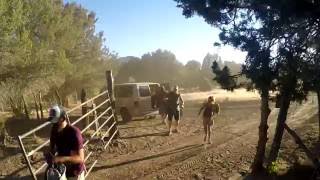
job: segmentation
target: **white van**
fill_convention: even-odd
[[[117,84],[114,86],[115,100],[116,112],[121,116],[123,121],[129,121],[134,117],[153,117],[157,114],[157,110],[153,109],[152,107],[151,100],[151,96],[155,94],[157,88],[161,86],[157,83],[144,82],[146,83],[131,83]]]

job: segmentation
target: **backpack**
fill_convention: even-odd
[[[67,180],[66,175],[66,166],[63,164],[52,164],[46,171],[46,180]]]
[[[219,114],[220,112],[220,108],[219,104],[215,103],[213,105],[213,110],[214,114]]]
[[[215,114],[219,114],[220,110],[220,108],[219,104],[215,103],[214,104],[208,103],[204,103],[203,108],[204,106],[204,110],[203,115],[205,117],[211,117]]]
[[[210,117],[214,114],[213,109],[213,104],[211,104],[205,103],[204,105],[204,109],[203,116],[206,117]]]

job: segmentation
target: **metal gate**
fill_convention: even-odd
[[[94,117],[92,121],[80,131],[82,134],[95,124],[95,129],[93,133],[86,140],[85,138],[84,147],[86,147],[91,140],[98,137],[103,143],[105,149],[107,148],[118,133],[117,122],[116,118],[112,104],[112,100],[109,95],[108,91],[104,91],[98,95],[69,110],[67,112],[67,117],[71,113],[75,111],[80,109],[90,103],[92,104],[92,108],[86,113],[81,116],[73,122],[70,122],[69,117],[67,119],[69,124],[74,125],[87,118],[90,116]],[[32,164],[30,157],[48,145],[50,141],[49,139],[44,142],[31,150],[27,153],[23,139],[42,129],[47,128],[52,123],[48,121],[37,127],[23,134],[18,136],[19,144],[29,170],[34,180],[37,180],[37,176],[41,172],[47,167],[47,163],[45,161],[39,168],[35,168]],[[85,177],[87,177],[93,168],[96,164],[98,160],[94,160],[94,161],[90,166],[86,166],[87,168],[85,171]],[[86,152],[85,164],[92,154],[92,151]],[[104,127],[108,127],[105,133],[104,131],[100,137],[98,135]],[[102,102],[96,105],[95,102],[98,98],[103,100]],[[104,142],[104,140],[108,135],[108,140]],[[102,120],[99,124],[99,119]]]

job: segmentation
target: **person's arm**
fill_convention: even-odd
[[[71,155],[69,156],[57,156],[54,158],[54,162],[57,163],[62,163],[69,162],[75,164],[83,163],[84,161],[84,150],[82,147],[80,150],[76,151],[71,151]]]
[[[199,111],[198,115],[200,115],[205,106],[205,104],[202,104],[202,105]]]
[[[184,102],[180,93],[179,98],[180,105],[183,109],[184,107]]]
[[[58,128],[56,124],[54,125],[53,126],[51,130],[50,137],[49,153],[50,153],[53,157],[56,152],[56,138],[57,128]]]
[[[53,159],[56,152],[56,148],[55,144],[56,145],[55,133],[55,129],[54,126],[51,130],[50,138],[49,149],[48,151],[44,152],[44,154],[43,154],[47,163],[50,164],[54,163],[53,162]]]
[[[55,154],[55,145],[54,141],[50,138],[50,144],[49,149],[49,153],[53,155]]]
[[[217,115],[221,114],[220,113],[220,105],[217,103],[216,103],[218,111]]]
[[[156,101],[156,94],[155,94],[151,96],[151,106],[154,110],[155,109]]]

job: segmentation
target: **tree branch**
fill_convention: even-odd
[[[309,159],[312,160],[313,164],[317,167],[319,167],[319,161],[317,157],[306,147],[301,139],[294,130],[290,129],[288,125],[285,122],[284,127],[287,131],[294,139],[295,141],[299,146],[306,154]]]

